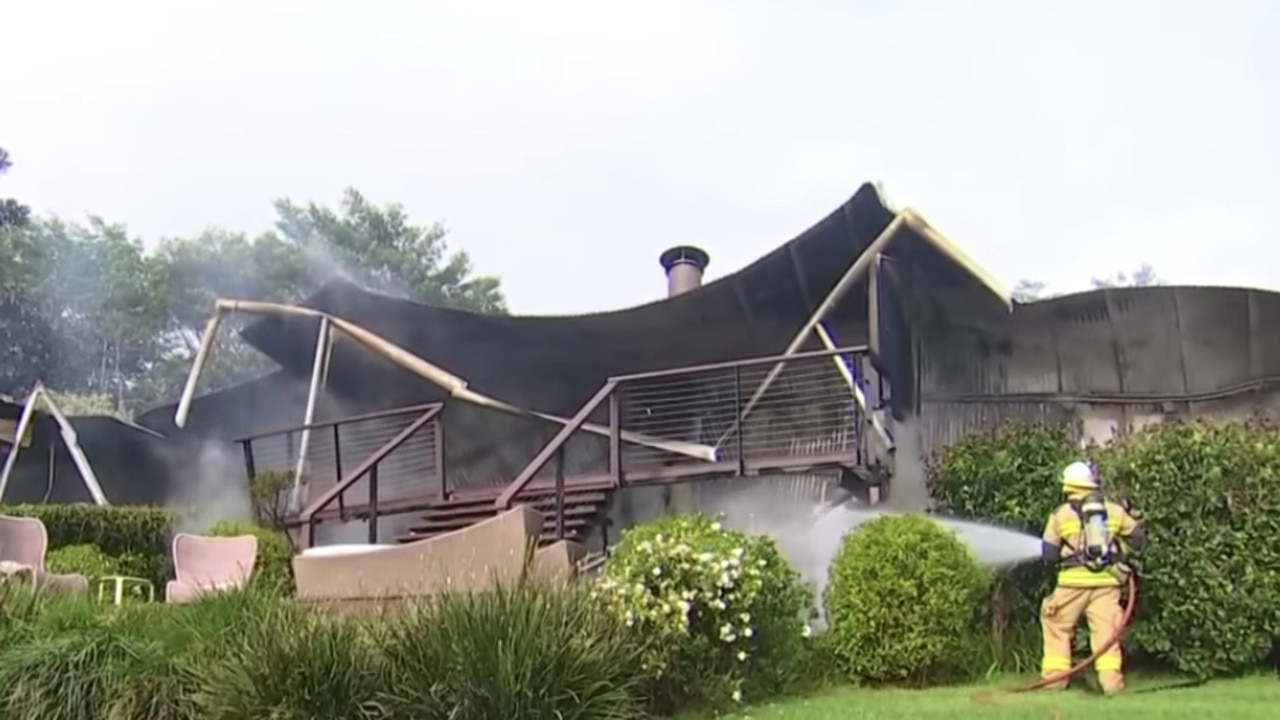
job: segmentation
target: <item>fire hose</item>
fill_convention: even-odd
[[[1024,693],[1044,688],[1074,677],[1089,667],[1100,657],[1119,643],[1136,610],[1137,586],[1136,572],[1131,571],[1127,581],[1128,597],[1123,613],[1112,634],[1104,643],[1094,649],[1090,656],[1066,670],[1031,682],[1006,688],[995,692],[1014,693]],[[982,702],[990,701],[991,692],[975,694],[972,699]]]

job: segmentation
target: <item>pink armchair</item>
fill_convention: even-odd
[[[7,578],[22,577],[28,579],[41,589],[67,593],[88,593],[90,580],[81,574],[59,574],[47,572],[45,566],[48,543],[47,530],[42,521],[36,518],[8,516],[0,515],[0,577]]]
[[[251,535],[216,537],[179,533],[174,537],[172,554],[176,579],[167,583],[165,591],[165,602],[176,603],[193,601],[206,594],[236,590],[244,587],[253,573],[257,556],[257,539]]]

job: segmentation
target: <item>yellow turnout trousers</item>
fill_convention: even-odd
[[[1041,666],[1041,677],[1052,677],[1072,667],[1072,636],[1082,614],[1086,617],[1090,634],[1091,649],[1095,651],[1113,635],[1122,617],[1120,604],[1121,588],[1115,585],[1088,587],[1057,587],[1042,603],[1040,616],[1043,636],[1043,654]],[[1117,692],[1123,688],[1122,652],[1118,643],[1097,659],[1094,666],[1104,693]],[[1047,689],[1064,689],[1067,684],[1066,680],[1050,685]]]

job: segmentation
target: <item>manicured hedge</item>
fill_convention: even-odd
[[[173,576],[171,559],[172,537],[181,524],[178,517],[167,509],[148,506],[99,506],[92,504],[9,505],[2,510],[5,514],[40,518],[45,525],[49,538],[49,561],[61,570],[79,572],[92,576],[120,573],[145,577],[160,587]],[[293,549],[286,534],[251,523],[234,523],[224,522],[202,531],[212,535],[254,534],[259,539],[259,556],[255,580],[286,591],[291,588],[291,560]]]
[[[40,518],[45,525],[51,549],[77,545],[93,545],[106,555],[115,558],[140,558],[145,576],[157,584],[171,577],[169,556],[173,524],[171,512],[159,507],[125,506],[99,506],[91,504],[35,504],[4,507],[5,514]]]
[[[1280,620],[1280,430],[1265,422],[1214,423],[1197,421],[1154,425],[1083,453],[1096,464],[1109,496],[1130,500],[1146,524],[1149,545],[1134,556],[1141,584],[1137,620],[1130,636],[1131,650],[1173,669],[1199,677],[1243,671],[1258,666],[1274,651]],[[1056,475],[1062,467],[1082,454],[1065,429],[1039,425],[1011,424],[991,433],[974,435],[941,451],[930,467],[931,491],[941,510],[962,516],[1011,524],[1039,533],[1050,511],[1064,498]],[[1035,618],[1035,605],[1052,582],[1047,567],[1032,565],[1004,579],[1011,618]]]

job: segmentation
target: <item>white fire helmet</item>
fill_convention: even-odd
[[[1098,489],[1099,485],[1095,474],[1092,468],[1088,463],[1081,461],[1070,463],[1063,471],[1061,477],[1063,488],[1089,490]]]

